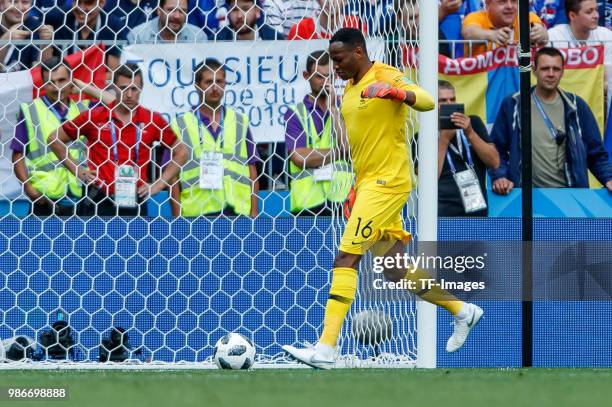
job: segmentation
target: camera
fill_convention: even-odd
[[[457,129],[456,125],[451,121],[451,117],[453,113],[464,113],[465,109],[464,104],[450,103],[446,104],[440,104],[439,121],[439,130],[450,130]]]
[[[108,338],[103,339],[99,348],[99,362],[122,362],[130,358],[132,353],[135,355],[139,355],[141,353],[141,349],[132,352],[128,335],[123,327],[113,327]]]
[[[32,338],[25,336],[18,336],[4,340],[0,344],[4,353],[4,360],[9,361],[14,361],[33,360],[36,347],[36,343]],[[2,355],[0,350],[0,362]]]
[[[55,321],[50,329],[41,333],[39,342],[44,356],[49,359],[62,360],[74,359],[74,340],[71,329],[66,321],[62,320]]]
[[[566,133],[562,130],[560,129],[556,129],[555,141],[558,146],[561,146],[565,141],[567,137]]]

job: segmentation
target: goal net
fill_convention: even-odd
[[[417,0],[219,1],[208,10],[184,0],[161,0],[158,8],[124,8],[123,2],[107,1],[104,10],[78,1],[48,10],[14,0],[4,0],[2,24],[11,23],[12,34],[0,42],[0,126],[2,147],[0,193],[0,329],[2,368],[57,366],[97,367],[210,367],[215,342],[228,332],[240,332],[256,345],[258,367],[293,366],[280,349],[282,345],[316,341],[321,330],[333,262],[345,224],[338,195],[348,190],[351,181],[320,181],[332,185],[320,203],[313,190],[295,185],[307,176],[316,179],[315,164],[299,167],[291,154],[299,148],[333,149],[343,135],[330,111],[331,94],[342,95],[343,84],[333,75],[332,64],[315,52],[327,50],[329,35],[342,26],[358,27],[365,33],[371,58],[399,67],[416,83],[419,13]],[[341,333],[339,367],[413,366],[416,359],[416,301],[407,294],[376,290],[370,253],[361,262],[359,292]],[[223,155],[221,193],[188,194],[202,186],[203,138],[209,137]],[[115,123],[124,123],[119,106],[127,106],[130,96],[162,119],[173,124],[169,130],[153,129],[144,113],[133,110],[125,128],[100,121],[101,112],[113,112]],[[173,143],[178,130],[188,153],[178,173],[151,197],[135,198],[132,189],[156,185],[181,157]],[[417,179],[412,173],[415,188],[404,210],[405,227],[416,237]],[[225,84],[219,84],[217,67],[210,83],[196,75],[199,65],[213,59],[222,62]],[[333,152],[332,174],[351,171],[350,151]],[[411,162],[415,163],[417,119],[413,110],[406,124]],[[123,64],[135,64],[141,72],[121,87],[117,72]],[[134,159],[137,182],[118,185],[131,176],[114,169]],[[201,146],[193,144],[187,117],[198,118]],[[82,169],[96,170],[75,178],[62,162],[70,159]],[[73,122],[74,132],[65,131],[53,142],[59,124]],[[68,77],[62,77],[63,69],[48,61],[54,56],[63,59]],[[203,118],[198,108],[221,97]],[[382,337],[364,344],[357,339],[382,333]],[[292,117],[300,113],[298,104],[306,107],[307,119]],[[292,205],[299,199],[315,202],[312,206]],[[50,143],[69,154],[62,160]],[[323,140],[330,125],[330,142]],[[250,185],[247,194],[239,185]],[[222,144],[235,139],[233,147]],[[109,360],[122,364],[98,363]]]

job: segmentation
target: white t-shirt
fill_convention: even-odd
[[[599,26],[595,29],[591,31],[587,40],[578,40],[573,33],[569,24],[559,24],[548,30],[549,40],[551,45],[557,48],[562,48],[577,47],[587,45],[604,45],[604,61],[607,77],[607,99],[609,104],[612,97],[612,31],[607,28]]]
[[[587,40],[578,40],[574,35],[569,24],[561,24],[555,26],[548,30],[549,40],[552,46],[559,48],[577,47],[583,45],[594,45],[603,44],[605,47],[604,63],[608,66],[612,66],[612,31],[607,28],[599,26],[594,30],[591,31]]]
[[[315,0],[266,0],[264,4],[264,11],[266,15],[266,23],[283,34],[287,35],[293,25],[300,22],[303,18],[308,17],[315,18],[318,16],[320,9],[318,2]]]

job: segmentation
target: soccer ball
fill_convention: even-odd
[[[215,346],[213,359],[218,368],[222,369],[237,370],[244,370],[249,369],[253,366],[256,350],[251,340],[238,333],[229,333],[218,340]]]
[[[378,346],[392,337],[392,330],[393,324],[391,318],[384,312],[376,310],[368,310],[357,313],[352,321],[352,332],[357,341],[366,346]]]

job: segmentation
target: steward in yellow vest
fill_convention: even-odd
[[[172,193],[173,214],[192,217],[218,214],[256,216],[258,212],[257,194],[258,190],[257,173],[255,166],[257,158],[255,147],[249,129],[248,117],[229,107],[221,105],[225,86],[225,72],[223,67],[218,61],[210,59],[196,67],[195,84],[203,105],[191,111],[180,115],[170,123],[173,130],[189,150],[188,158],[180,173],[178,186],[174,187]]]
[[[63,123],[74,118],[88,109],[89,101],[75,102],[69,98],[73,88],[68,67],[56,57],[43,64],[43,76],[45,96],[36,99],[29,103],[22,103],[15,132],[15,138],[12,145],[13,153],[13,161],[17,178],[23,183],[25,192],[33,202],[33,214],[48,215],[54,213],[55,202],[67,198],[80,198],[82,194],[81,183],[59,161],[57,157],[48,147],[49,136]],[[70,151],[71,156],[78,162],[83,162],[86,156],[84,143],[75,142]],[[67,214],[71,211],[63,212],[56,208],[59,214]],[[68,204],[67,209],[73,206]]]
[[[290,172],[290,200],[292,213],[299,213],[304,210],[311,210],[321,206],[325,206],[326,202],[335,203],[340,203],[344,201],[353,183],[354,177],[349,164],[343,160],[338,160],[317,168],[309,168],[305,165],[299,166],[295,164],[294,160],[290,160],[289,164]],[[332,150],[331,119],[327,115],[322,133],[318,134],[312,116],[308,112],[305,104],[302,102],[295,106],[290,106],[289,110],[298,118],[306,135],[306,148],[317,150]]]
[[[308,56],[307,67],[302,76],[310,83],[311,93],[305,96],[302,102],[289,107],[285,115],[285,138],[289,159],[291,213],[309,215],[332,215],[333,204],[343,202],[352,186],[354,177],[348,162],[340,156],[335,139],[339,139],[343,130],[339,110],[335,103],[336,98],[329,80],[329,57],[325,51],[316,51]]]

